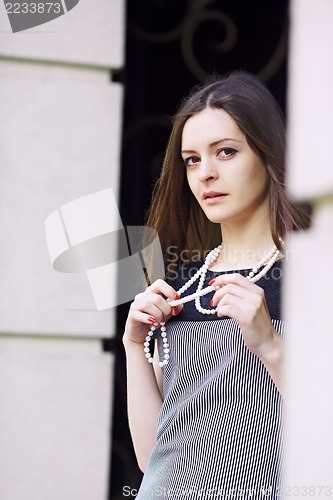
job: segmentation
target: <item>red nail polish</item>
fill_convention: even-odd
[[[180,300],[180,296],[177,294],[175,295],[173,300]]]
[[[149,318],[148,316],[148,321],[152,323],[156,323],[157,321],[155,318],[150,316]]]
[[[213,298],[210,302],[210,305],[212,308],[213,304]]]
[[[216,280],[214,277],[213,279],[209,281],[208,285],[212,285]]]
[[[174,306],[173,308],[172,306],[172,315],[177,315],[179,312],[179,308],[178,306]],[[175,300],[177,300],[176,298]]]

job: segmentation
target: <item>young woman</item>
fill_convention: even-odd
[[[137,498],[141,500],[157,498],[279,498],[280,492],[282,435],[282,387],[281,373],[284,325],[280,311],[281,278],[283,269],[283,239],[287,231],[308,227],[309,217],[306,210],[287,198],[284,181],[285,134],[280,109],[268,89],[251,74],[235,71],[225,78],[209,82],[197,89],[185,100],[175,118],[159,183],[156,189],[147,225],[155,228],[161,241],[167,271],[165,280],[158,280],[136,297],[130,308],[123,339],[127,357],[129,423],[139,466],[145,473]],[[152,337],[157,339],[159,358],[150,354]],[[183,255],[193,258],[184,266]],[[192,301],[181,303],[193,294]]]

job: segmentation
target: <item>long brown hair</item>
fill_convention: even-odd
[[[178,256],[185,250],[190,253],[198,252],[203,256],[205,252],[219,244],[221,238],[220,225],[210,222],[192,194],[188,185],[183,160],[181,156],[181,142],[184,125],[190,117],[206,108],[223,109],[232,117],[245,135],[250,146],[262,159],[267,169],[269,180],[270,211],[272,236],[275,244],[280,247],[280,240],[289,231],[308,228],[310,220],[309,211],[306,206],[291,200],[285,191],[285,128],[282,113],[278,104],[266,86],[253,75],[243,71],[235,71],[223,78],[214,78],[202,85],[195,87],[191,94],[184,100],[174,118],[173,126],[166,151],[160,178],[155,187],[147,224],[156,230],[161,243],[166,269],[170,269],[169,248],[175,248]],[[177,265],[181,264],[179,257]]]

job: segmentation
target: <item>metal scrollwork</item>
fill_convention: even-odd
[[[218,0],[189,0],[182,2],[176,2],[176,0],[148,0],[150,7],[152,19],[156,16],[156,22],[151,22],[151,27],[157,25],[156,31],[140,26],[138,22],[129,21],[129,30],[132,36],[149,44],[167,44],[179,40],[181,52],[184,64],[195,78],[199,81],[205,80],[209,73],[216,70],[220,72],[219,57],[232,52],[239,41],[239,30],[241,29],[238,24],[242,14],[235,9],[232,16],[220,8]],[[285,21],[276,44],[267,60],[261,62],[261,69],[252,69],[260,79],[267,81],[277,72],[285,60],[287,52],[288,29],[287,21]],[[209,35],[201,36],[200,31],[206,23],[214,23],[218,26]],[[205,49],[211,54],[211,58],[217,61],[216,68],[211,67],[202,54]],[[254,22],[248,24],[249,40],[251,41],[250,33],[261,28]],[[198,50],[197,38],[200,40],[202,50]],[[216,41],[212,40],[213,36],[218,37]],[[173,25],[172,27],[166,28],[167,25]],[[244,51],[248,50],[247,46]]]
[[[223,41],[219,42],[210,43],[210,47],[218,54],[226,53],[232,50],[237,41],[238,35],[238,31],[235,23],[228,15],[223,12],[215,10],[197,12],[196,14],[188,17],[184,25],[184,29],[182,33],[181,44],[184,61],[191,72],[199,81],[205,80],[208,75],[209,71],[202,66],[195,55],[193,40],[196,32],[201,24],[208,21],[218,22],[223,28],[224,37]]]

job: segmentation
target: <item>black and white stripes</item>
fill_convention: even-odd
[[[177,319],[168,323],[168,335],[170,347],[170,362],[164,368],[164,400],[159,417],[156,446],[152,452],[137,499],[144,500],[162,498],[173,500],[181,498],[223,499],[230,498],[261,499],[266,498],[275,499],[280,497],[282,437],[282,405],[280,395],[262,362],[248,350],[244,342],[237,322],[230,318],[216,318],[203,321],[192,316],[191,320]],[[279,319],[272,319],[273,325],[280,334],[284,336],[285,323]]]
[[[163,498],[175,499],[181,497],[196,498],[200,490],[202,498],[267,498],[267,490],[273,491],[269,498],[276,498],[280,482],[281,438],[281,405],[279,393],[261,361],[248,350],[244,343],[237,323],[231,319],[222,319],[223,329],[216,328],[219,322],[211,321],[171,322],[169,328],[169,340],[172,356],[164,371],[164,400],[159,419],[157,443],[150,460],[139,494],[138,499]],[[279,320],[273,320],[275,329],[282,332],[284,324]]]

